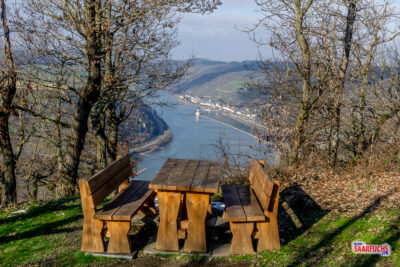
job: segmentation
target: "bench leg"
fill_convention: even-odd
[[[254,254],[254,251],[251,237],[254,227],[254,223],[250,222],[251,223],[231,222],[230,223],[230,228],[233,236],[230,251],[231,254]]]
[[[104,252],[105,250],[105,246],[103,233],[104,221],[100,220],[93,219],[93,217],[91,216],[84,216],[82,236],[82,239],[81,250],[87,252]]]
[[[184,252],[207,252],[206,239],[205,222],[208,208],[209,204],[209,194],[190,193],[186,193],[186,205],[187,207],[188,221],[187,238],[184,245]]]
[[[143,205],[140,209],[139,208],[138,214],[142,214],[144,216],[156,216],[157,214],[155,203],[155,192]]]
[[[108,248],[107,252],[111,253],[131,254],[131,249],[129,240],[128,235],[131,225],[131,221],[107,221],[107,225],[110,236]]]
[[[158,199],[159,207],[160,221],[157,235],[156,250],[178,251],[179,249],[178,237],[177,226],[177,220],[181,198],[181,194],[178,192],[158,191]]]
[[[259,232],[260,232],[260,236],[258,240],[257,251],[280,249],[280,242],[278,226],[277,219],[271,218],[270,222],[261,222],[257,223],[257,227]]]
[[[157,213],[155,203],[155,198],[154,200],[155,195],[152,195],[154,196],[150,199],[148,201],[145,205],[151,212],[153,215],[157,215]]]

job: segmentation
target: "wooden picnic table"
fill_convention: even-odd
[[[160,222],[157,236],[156,249],[160,250],[175,251],[179,250],[178,237],[182,231],[186,231],[187,235],[184,246],[184,252],[206,252],[206,242],[205,221],[210,202],[210,195],[218,192],[219,180],[221,170],[221,166],[216,162],[200,160],[195,160],[177,159],[169,158],[155,177],[149,184],[149,188],[154,189],[158,195]],[[181,209],[181,220],[178,226],[178,216]],[[187,216],[187,225],[185,222],[185,216]],[[181,206],[181,199],[183,201]]]

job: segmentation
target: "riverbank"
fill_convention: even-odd
[[[173,136],[170,129],[168,128],[169,129],[165,130],[163,134],[155,137],[144,144],[140,146],[138,146],[134,148],[129,149],[129,153],[132,155],[136,155],[141,154],[141,155],[155,151],[160,149],[167,145],[173,140]]]

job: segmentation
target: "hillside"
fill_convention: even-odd
[[[136,153],[149,152],[155,150],[168,143],[172,140],[172,135],[166,122],[160,117],[159,117],[154,109],[144,104],[142,108],[133,111],[128,118],[121,126],[121,139],[128,144],[128,148],[131,153]]]
[[[246,80],[261,78],[260,74],[256,71],[259,67],[257,61],[229,62],[214,61],[203,59],[195,59],[193,65],[189,70],[189,74],[175,87],[174,92],[180,94],[186,94],[206,99],[221,100],[221,101],[235,105],[241,104],[248,101],[252,96],[251,89],[246,89]]]

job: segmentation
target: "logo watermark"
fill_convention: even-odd
[[[353,253],[360,254],[378,254],[382,256],[387,256],[391,255],[391,247],[390,245],[386,243],[379,245],[367,244],[366,242],[362,241],[353,241],[351,245],[352,251]]]

